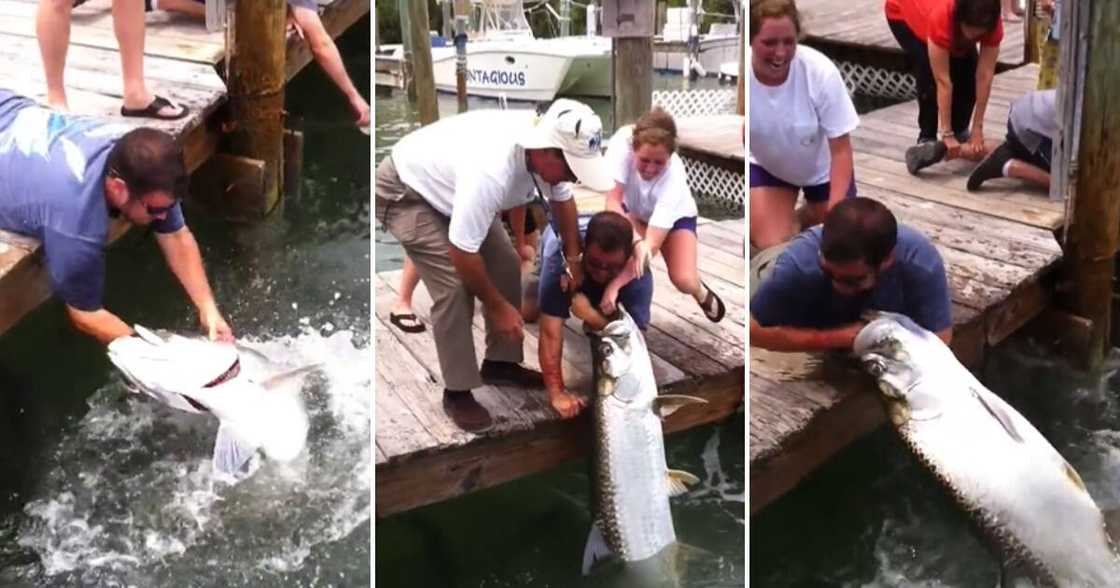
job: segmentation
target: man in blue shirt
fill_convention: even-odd
[[[553,408],[564,418],[575,417],[585,404],[585,398],[569,392],[564,384],[561,367],[562,363],[564,321],[570,316],[571,297],[575,294],[567,291],[560,283],[565,271],[561,240],[550,224],[542,235],[541,272],[539,288],[540,323],[539,359],[543,380]],[[601,308],[605,288],[622,274],[632,254],[634,240],[634,231],[628,219],[617,212],[603,211],[592,216],[579,215],[579,227],[583,243],[583,254],[580,262],[585,278],[576,290],[584,294],[595,307]],[[643,330],[648,328],[653,291],[652,273],[646,270],[641,278],[633,279],[620,288],[616,302],[624,306],[638,327]],[[613,307],[602,309],[613,315]]]
[[[169,134],[153,129],[108,125],[89,118],[67,116],[35,104],[31,100],[0,89],[0,228],[40,239],[52,290],[65,302],[67,315],[78,330],[106,344],[133,331],[126,323],[102,306],[105,272],[104,249],[108,241],[110,217],[122,216],[134,225],[151,225],[167,262],[199,312],[200,322],[211,338],[232,339],[232,331],[219,312],[205,274],[197,242],[185,224],[179,202],[186,192],[188,179],[180,148]]]
[[[943,263],[934,246],[923,235],[908,227],[898,225],[893,215],[883,204],[869,198],[858,197],[845,200],[831,210],[822,227],[815,227],[798,235],[776,261],[773,271],[751,298],[750,345],[777,351],[812,351],[850,349],[858,332],[865,325],[860,316],[864,310],[882,310],[904,314],[949,343],[952,331],[951,304]]]

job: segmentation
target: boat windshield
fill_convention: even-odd
[[[472,16],[472,37],[482,39],[521,38],[533,36],[528,22],[525,16],[525,8],[522,0],[477,0],[472,2],[474,10]]]

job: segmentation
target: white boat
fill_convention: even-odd
[[[557,95],[574,96],[610,96],[610,40],[600,37],[579,36],[542,39],[535,38],[526,19],[522,0],[475,0],[472,4],[471,24],[467,45],[467,91],[470,95],[526,101],[552,101]],[[453,45],[432,47],[433,76],[437,91],[456,93],[456,50]],[[382,46],[378,59],[402,59],[403,53],[399,46]]]
[[[717,75],[722,65],[729,62],[738,62],[740,37],[737,23],[714,23],[706,34],[698,35],[698,63],[694,63],[688,54],[677,51],[654,51],[654,69],[666,71],[684,72],[694,65],[699,65],[698,72],[702,75]],[[659,44],[668,45],[687,44],[691,36],[696,35],[695,13],[689,8],[668,8],[666,12],[666,21],[659,36],[655,40],[655,47]]]

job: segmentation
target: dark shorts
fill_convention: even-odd
[[[1032,151],[1023,144],[1019,136],[1019,132],[1015,129],[1009,119],[1007,125],[1006,143],[1015,158],[1042,169],[1049,173],[1051,169],[1051,161],[1053,144],[1050,138],[1042,137],[1036,150]]]
[[[796,191],[800,190],[804,193],[806,201],[816,203],[827,202],[830,192],[830,182],[809,186],[797,186],[776,177],[759,165],[753,163],[749,164],[750,172],[750,188],[761,187],[777,187],[789,189]],[[846,197],[851,198],[857,195],[854,173],[847,192]]]
[[[541,242],[541,263],[538,299],[541,312],[547,315],[567,319],[570,315],[570,297],[560,289],[560,278],[563,273],[563,262],[561,252],[561,242],[550,225],[545,227]],[[625,308],[640,329],[648,328],[650,320],[650,311],[653,293],[653,280],[651,271],[646,271],[641,278],[631,281],[620,290],[617,303]],[[592,283],[589,279],[585,279],[580,291],[587,295],[592,304],[597,307],[601,300],[605,286]]]
[[[692,216],[690,217],[682,217],[676,220],[670,228],[668,232],[670,233],[677,230],[688,230],[697,235],[697,216]],[[623,203],[622,207],[624,211],[628,213],[629,211],[628,207]]]

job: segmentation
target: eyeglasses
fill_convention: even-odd
[[[877,273],[873,270],[863,274],[855,276],[851,275],[839,275],[831,271],[828,267],[826,262],[823,258],[819,260],[819,266],[823,274],[830,280],[836,284],[849,289],[861,290],[866,288],[874,279]]]
[[[148,215],[154,217],[166,214],[175,206],[175,203],[167,206],[162,206],[158,207],[145,204],[145,209]]]

